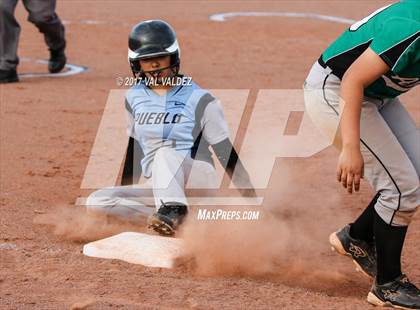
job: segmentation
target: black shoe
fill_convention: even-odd
[[[67,60],[64,52],[64,48],[59,50],[50,50],[50,58],[48,64],[48,69],[50,73],[57,73],[61,71],[64,67],[66,63]]]
[[[0,70],[0,84],[5,83],[10,83],[17,82],[19,81],[17,73],[15,69],[11,69],[13,70]]]
[[[162,205],[157,212],[150,216],[148,220],[148,227],[154,230],[162,235],[169,236],[174,235],[176,228],[181,224],[188,212],[187,206],[181,203],[175,202],[162,203]]]
[[[356,266],[356,270],[361,272],[367,276],[373,278],[376,276],[377,269],[376,260],[376,253],[374,243],[370,244],[362,240],[354,239],[349,235],[350,229],[350,225],[346,225],[345,227],[329,236],[329,241],[332,246],[332,249],[336,251],[340,254],[345,255],[351,257]]]
[[[367,297],[368,302],[374,305],[381,306],[388,306],[397,308],[402,309],[420,309],[420,291],[415,285],[411,283],[405,275],[401,275],[393,281],[380,285],[374,283],[370,292]]]

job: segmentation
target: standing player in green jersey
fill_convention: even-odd
[[[407,309],[420,309],[420,291],[401,271],[401,254],[408,224],[420,203],[419,179],[420,165],[420,136],[418,128],[398,99],[399,95],[408,91],[420,82],[420,0],[405,0],[379,9],[365,18],[354,24],[324,51],[309,73],[304,85],[306,110],[313,120],[341,151],[337,167],[337,179],[349,193],[359,190],[360,178],[365,178],[377,193],[370,204],[354,222],[330,235],[330,242],[335,250],[352,258],[360,270],[375,279],[367,301],[376,305],[384,305]],[[341,139],[336,135],[341,129]]]

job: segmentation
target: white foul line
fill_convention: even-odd
[[[218,22],[223,22],[229,19],[236,17],[270,17],[274,16],[287,17],[292,17],[303,18],[316,19],[326,21],[328,21],[345,24],[351,24],[355,22],[355,20],[339,17],[334,16],[324,15],[313,13],[307,13],[285,12],[230,12],[228,13],[221,13],[210,15],[209,18],[210,20]]]

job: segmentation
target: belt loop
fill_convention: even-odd
[[[318,62],[321,66],[322,67],[325,69],[327,68],[327,66],[325,62],[323,61],[322,56],[322,55],[318,58]]]

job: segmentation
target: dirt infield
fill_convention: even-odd
[[[156,18],[167,20],[177,31],[182,51],[182,71],[191,76],[205,89],[300,89],[311,65],[330,42],[346,28],[346,24],[307,18],[279,17],[236,17],[223,22],[209,21],[209,15],[226,12],[288,12],[315,13],[357,20],[391,1],[182,1],[141,2],[136,1],[58,1],[58,14],[66,23],[69,62],[88,67],[88,72],[64,78],[27,78],[20,83],[0,86],[0,163],[1,167],[0,234],[0,309],[160,309],[187,308],[210,309],[370,309],[365,300],[371,281],[355,271],[351,261],[331,252],[328,243],[328,234],[351,220],[369,201],[373,191],[363,182],[361,193],[347,196],[335,182],[336,149],[329,148],[309,158],[277,158],[268,189],[258,192],[265,197],[263,219],[250,223],[210,223],[199,225],[193,221],[186,223],[183,233],[195,261],[182,260],[174,270],[146,268],[122,262],[88,258],[81,254],[83,241],[125,230],[144,230],[118,222],[107,226],[102,219],[87,218],[73,206],[77,197],[85,197],[90,191],[79,189],[109,91],[116,88],[115,78],[130,75],[127,59],[127,37],[130,26],[142,20]],[[19,56],[34,59],[46,59],[48,55],[43,39],[34,26],[26,21],[27,14],[20,2],[16,13],[22,28]],[[419,246],[420,218],[417,213],[409,229],[403,257],[404,269],[414,283],[420,284]],[[419,127],[420,123],[419,88],[401,97]],[[22,60],[18,73],[45,71],[44,65]]]

